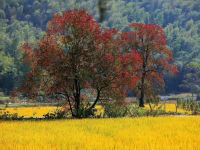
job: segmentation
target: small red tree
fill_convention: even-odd
[[[165,33],[161,27],[157,25],[147,24],[138,23],[134,23],[129,26],[133,29],[133,31],[125,33],[123,33],[123,38],[126,42],[129,49],[135,49],[137,53],[141,55],[141,61],[138,63],[139,67],[138,72],[140,80],[139,85],[138,85],[140,93],[139,104],[140,107],[144,107],[144,98],[147,91],[149,90],[154,91],[152,89],[158,85],[164,86],[163,73],[168,72],[174,73],[177,71],[176,66],[172,65],[171,62],[173,61],[173,57],[172,52],[168,49],[166,39]]]

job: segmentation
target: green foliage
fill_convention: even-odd
[[[162,105],[159,107],[154,107],[155,105],[152,107],[153,108],[149,110],[144,108],[138,107],[138,105],[134,104],[132,104],[127,107],[128,112],[127,110],[127,116],[130,117],[137,117],[148,116],[152,116],[156,117],[154,116],[167,115],[179,115],[179,113],[173,112],[166,112],[166,111],[162,109]]]
[[[185,91],[190,91],[188,92],[194,93],[198,95],[200,94],[200,67],[199,63],[193,63],[195,62],[191,63],[184,67],[184,74],[183,79],[180,85],[180,88]]]
[[[130,104],[126,106],[117,105],[113,103],[114,104],[107,104],[105,107],[105,112],[104,117],[114,118],[119,117],[136,117],[149,116],[153,116],[168,115],[179,115],[179,113],[173,112],[166,112],[166,111],[162,109],[162,105],[161,107],[157,107],[149,110],[144,108],[139,107],[137,104]]]
[[[12,72],[12,70],[14,66],[14,62],[13,58],[8,55],[7,55],[2,51],[0,51],[0,73],[1,75],[5,74],[9,72]]]
[[[10,24],[5,20],[0,20],[1,25],[0,28],[0,72],[1,76],[0,81],[1,82],[0,89],[1,87],[4,91],[10,90],[14,87],[16,87],[20,82],[20,78],[23,78],[23,76],[26,72],[27,68],[28,67],[24,66],[22,61],[23,55],[21,51],[19,50],[21,46],[21,44],[25,42],[25,41],[34,43],[38,39],[42,37],[43,33],[40,29],[37,29],[30,24],[29,23],[16,20],[13,20]]]
[[[125,117],[127,113],[127,108],[124,106],[118,105],[114,103],[109,103],[105,105],[104,112],[104,116],[110,118],[121,117]]]
[[[128,111],[127,112],[127,116],[130,117],[137,117],[146,116],[147,114],[147,110],[146,110],[143,108],[142,108],[135,104],[130,104],[132,105],[129,105],[127,109]]]

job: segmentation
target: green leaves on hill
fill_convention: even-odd
[[[13,70],[14,63],[13,58],[7,55],[2,51],[0,51],[0,75],[2,75],[9,72],[13,71],[12,68]]]

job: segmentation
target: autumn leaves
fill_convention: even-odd
[[[171,51],[167,48],[165,36],[164,32],[161,27],[154,25],[148,25],[136,23],[130,25],[130,28],[135,30],[128,32],[121,32],[114,29],[102,29],[96,20],[84,10],[72,10],[54,15],[53,19],[49,22],[47,32],[43,39],[35,46],[31,46],[27,43],[23,46],[26,56],[26,63],[28,59],[31,68],[30,77],[27,81],[23,92],[27,91],[31,97],[32,94],[35,96],[42,91],[46,93],[46,95],[63,94],[68,102],[72,116],[78,117],[82,117],[84,109],[84,114],[90,113],[93,107],[103,98],[112,98],[121,97],[126,96],[127,92],[135,88],[139,89],[140,106],[144,106],[145,90],[148,85],[151,89],[157,81],[163,81],[163,71],[177,72],[174,66],[169,63],[173,60]],[[87,100],[82,99],[83,92],[87,87],[95,90],[95,100],[89,103]]]

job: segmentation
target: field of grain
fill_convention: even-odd
[[[160,109],[165,110],[167,112],[175,112],[183,114],[191,114],[192,112],[191,111],[187,111],[181,108],[177,108],[176,104],[174,103],[168,103],[164,104],[160,104],[157,106],[156,106],[153,108],[154,110],[159,109],[160,106]],[[148,104],[145,104],[145,109],[150,109],[150,108]]]
[[[29,117],[38,118],[44,117],[42,116],[48,113],[48,112],[52,112],[56,110],[56,109],[60,109],[60,108],[52,106],[47,106],[49,107],[40,106],[42,107],[18,107],[6,108],[2,110],[0,110],[0,113],[7,112],[7,113],[12,114],[17,113],[19,117],[20,116],[24,116],[25,118]]]
[[[0,109],[0,114],[6,112],[10,114],[12,114],[17,113],[19,117],[20,116],[24,116],[26,118],[32,117],[35,118],[43,118],[43,114],[44,115],[50,112],[54,112],[57,109],[61,109],[61,107],[49,106],[42,106],[38,107],[13,107],[2,109]],[[176,110],[176,105],[173,103],[168,103],[170,104],[162,105],[161,109],[166,111],[169,112],[176,112],[184,114],[191,114],[191,112],[178,108]],[[102,106],[98,105],[96,107],[97,110],[96,115],[102,115],[104,112],[104,110]],[[145,108],[143,109],[150,109],[149,106],[150,105],[145,105]],[[159,105],[154,108],[155,109],[159,109],[157,108],[161,106]]]
[[[13,114],[17,113],[19,117],[20,116],[24,116],[24,118],[31,118],[29,117],[38,118],[43,118],[45,114],[49,113],[53,113],[56,109],[62,109],[61,107],[51,106],[39,106],[35,107],[12,107],[8,108],[0,109],[0,114],[4,114],[2,113],[7,112],[9,114]],[[102,106],[98,105],[97,104],[96,108],[98,111],[97,110],[96,115],[99,115],[104,113],[104,110]]]
[[[30,150],[35,150],[39,149],[46,150],[54,149],[59,150],[74,149],[78,149],[82,150],[87,149],[94,149],[98,150],[109,149],[117,149],[127,150],[125,149],[138,150],[158,150],[162,149],[171,150],[175,149],[180,150],[196,150],[200,149],[200,117],[143,117],[139,118],[105,119],[93,119],[71,120],[42,121],[0,121],[0,146],[1,150],[19,150],[23,149]]]

